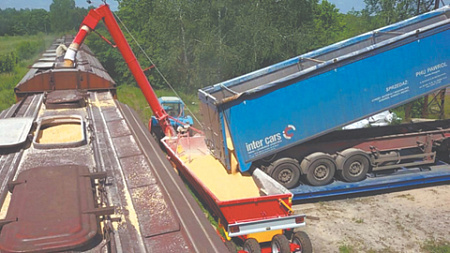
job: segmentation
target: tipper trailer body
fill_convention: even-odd
[[[431,92],[442,89],[449,85],[450,63],[450,18],[450,8],[448,6],[296,57],[230,80],[199,90],[201,111],[204,117],[206,141],[214,156],[222,162],[228,170],[238,169],[242,172],[251,171],[252,166],[262,168],[279,181],[290,181],[287,186],[292,187],[297,183],[300,173],[293,176],[284,172],[299,169],[311,185],[322,185],[329,183],[335,171],[326,167],[332,167],[339,172],[343,171],[338,161],[339,153],[356,155],[360,150],[338,150],[332,154],[319,151],[309,154],[285,155],[302,144],[324,135],[363,118],[414,100]],[[367,152],[363,150],[359,153],[373,166],[372,152],[388,156],[391,150],[374,150]],[[361,176],[356,179],[348,177],[349,181],[363,180]]]

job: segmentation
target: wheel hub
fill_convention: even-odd
[[[297,238],[293,238],[292,241],[292,243],[296,244],[300,246],[300,251],[297,252],[301,253],[303,252],[302,248],[302,244]]]
[[[279,182],[286,183],[290,182],[292,179],[292,174],[291,170],[287,169],[283,169],[279,174],[278,179]]]
[[[329,168],[325,165],[322,164],[318,166],[314,169],[314,174],[316,178],[321,180],[327,177],[329,172]]]
[[[357,161],[356,161],[352,163],[351,163],[349,167],[349,173],[354,176],[358,176],[363,170],[363,164],[361,162]]]

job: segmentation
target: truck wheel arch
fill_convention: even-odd
[[[354,182],[363,180],[366,176],[367,172],[370,170],[371,164],[371,160],[368,154],[365,152],[359,149],[354,148],[350,148],[338,153],[336,159],[337,171],[341,178],[342,179],[349,182]],[[362,174],[353,178],[349,176],[345,176],[346,172],[343,171],[346,162],[352,159],[352,157],[359,157],[358,159],[360,160],[364,159],[366,160],[360,162],[363,163]]]
[[[307,182],[314,186],[318,186],[325,185],[329,183],[333,180],[337,165],[335,160],[331,155],[321,152],[316,152],[311,154],[304,158],[300,164],[300,166],[302,173],[305,177]]]
[[[287,157],[282,158],[278,159],[271,163],[267,168],[266,173],[287,188],[292,188],[299,183],[301,173],[299,163],[296,159]],[[284,178],[288,181],[282,182],[283,173],[287,173],[291,172],[293,173],[289,175],[289,178]]]
[[[342,168],[343,162],[348,156],[355,155],[357,154],[362,155],[371,163],[371,160],[369,154],[360,149],[354,148],[349,148],[337,153],[336,158],[337,170],[341,170]]]

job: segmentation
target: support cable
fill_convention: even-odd
[[[155,69],[172,91],[173,92],[174,92],[176,96],[182,100],[180,96],[169,82],[162,73],[157,66],[151,59],[143,49],[136,39],[135,38],[131,33],[127,27],[117,15],[117,14],[113,12],[114,15],[117,20],[119,20],[120,24],[123,26],[127,33],[128,33],[139,48]],[[184,105],[191,115],[202,128],[204,128],[202,124],[195,115],[190,109],[184,101],[183,100]]]

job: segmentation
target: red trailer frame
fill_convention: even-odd
[[[274,236],[278,234],[282,234],[286,230],[290,230],[306,225],[304,214],[294,215],[292,208],[292,193],[287,190],[266,174],[258,169],[253,172],[253,177],[257,185],[266,191],[267,195],[251,198],[246,198],[222,201],[195,175],[181,159],[177,153],[177,148],[180,144],[184,149],[198,150],[202,153],[207,152],[207,148],[204,140],[204,136],[198,136],[188,137],[179,136],[176,138],[164,138],[162,142],[171,160],[184,177],[200,196],[201,198],[219,221],[219,227],[224,233],[227,240],[237,237],[244,241],[249,238],[255,238],[258,242],[262,243],[271,241]],[[299,245],[290,243],[293,251],[299,249]]]

